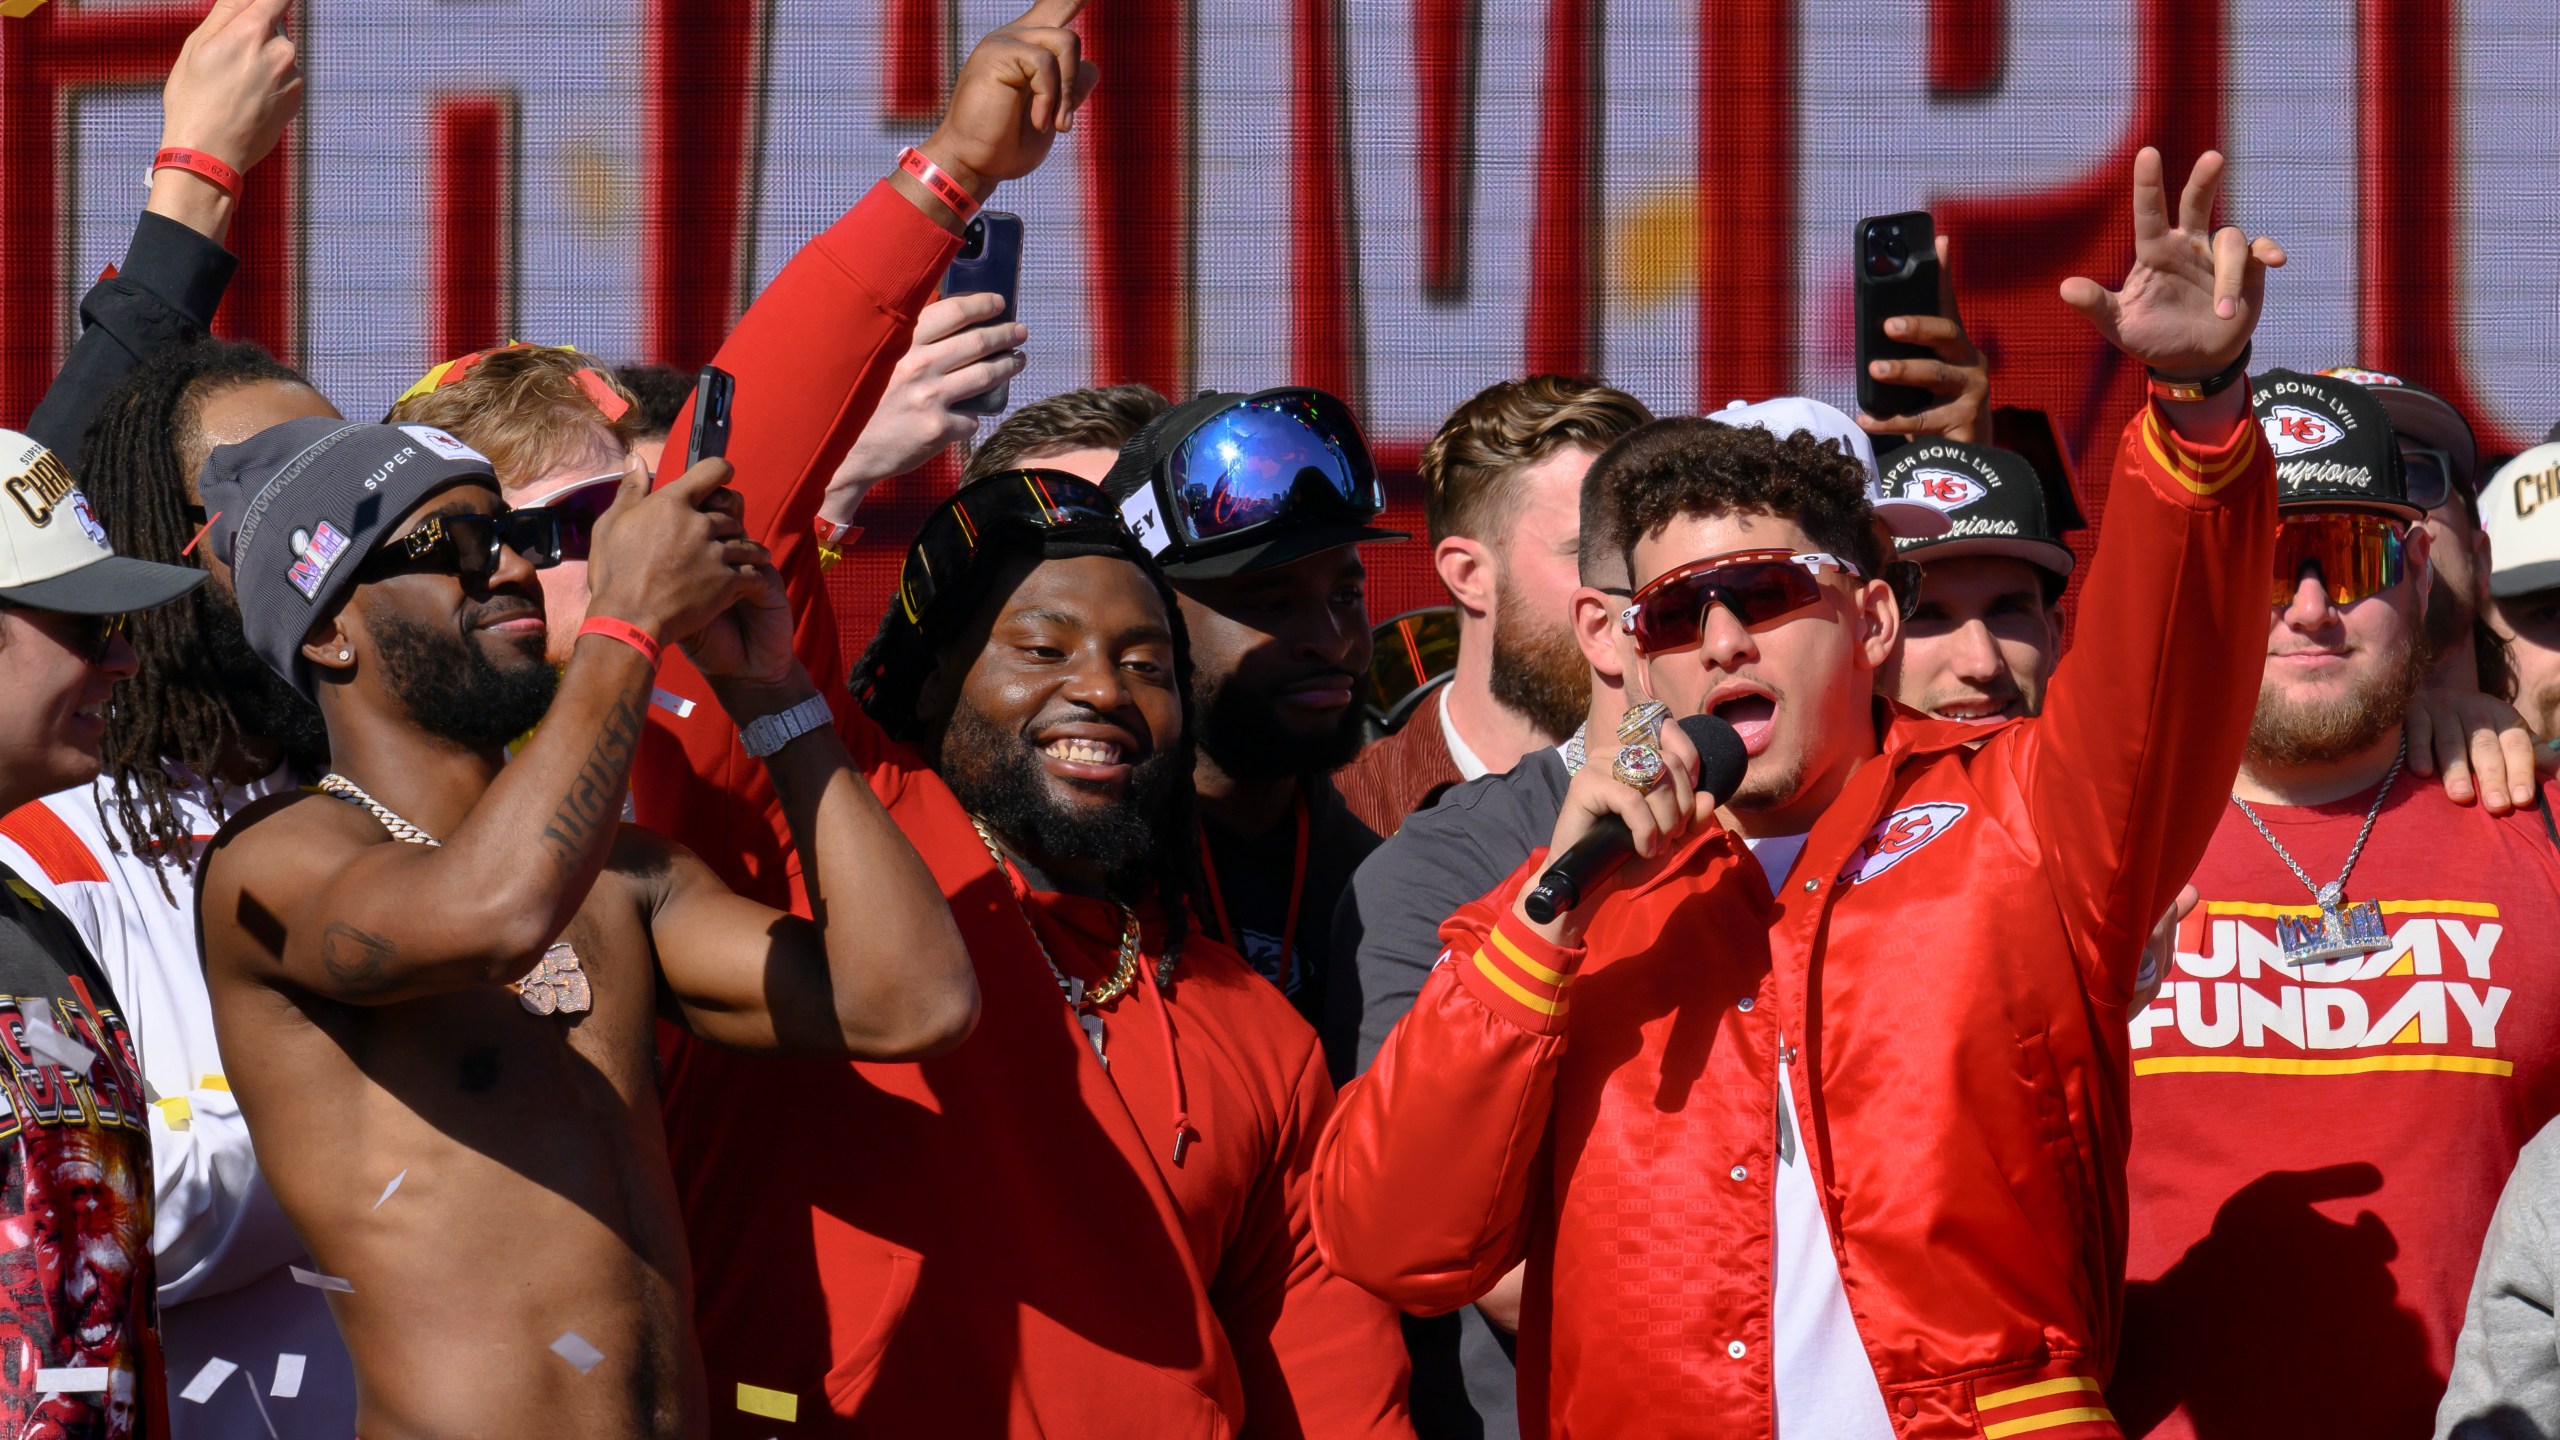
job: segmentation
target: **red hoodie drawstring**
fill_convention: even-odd
[[[1143,982],[1134,988],[1141,992],[1141,1005],[1152,999],[1163,1042],[1172,1089],[1174,1112],[1174,1139],[1171,1154],[1172,1163],[1179,1169],[1192,1136],[1185,1084],[1179,1056],[1176,1034],[1170,1013],[1169,1001],[1155,985]]]

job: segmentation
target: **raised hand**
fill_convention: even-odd
[[[284,127],[298,115],[304,92],[295,43],[279,28],[292,0],[217,0],[185,41],[164,87],[162,146],[202,150],[245,172],[272,152]]]
[[[976,45],[963,67],[942,123],[919,148],[973,197],[983,202],[996,183],[1029,174],[1045,159],[1057,135],[1071,130],[1075,113],[1098,81],[1098,68],[1081,58],[1079,37],[1067,27],[1086,0],[1037,0],[1019,19],[990,33]]]
[[[590,613],[626,620],[662,641],[687,641],[733,606],[771,556],[764,547],[743,538],[739,497],[723,488],[733,473],[726,460],[706,459],[653,492],[641,467],[631,466],[612,506],[597,522],[590,550]]]
[[[1857,424],[1871,433],[1942,437],[1960,442],[1986,443],[1992,440],[1987,360],[1963,330],[1953,289],[1949,237],[1935,237],[1939,268],[1939,314],[1890,317],[1883,323],[1890,338],[1926,346],[1935,359],[1879,359],[1870,363],[1870,374],[1880,381],[1919,388],[1941,398],[1942,403],[1912,415],[1888,417],[1857,415]]]
[[[889,384],[853,446],[830,480],[819,515],[837,524],[849,524],[862,498],[878,481],[911,472],[955,442],[971,437],[979,417],[951,408],[1019,374],[1025,361],[1018,349],[1028,332],[1019,322],[992,323],[1003,309],[1002,296],[981,293],[946,296],[921,309],[910,348],[893,368]]]
[[[2227,161],[2220,152],[2208,151],[2198,159],[2181,196],[2174,227],[2168,210],[2162,158],[2157,150],[2146,146],[2136,157],[2133,176],[2134,262],[2120,289],[2111,292],[2090,278],[2076,276],[2063,282],[2059,294],[2120,350],[2171,380],[2202,380],[2228,367],[2246,346],[2260,314],[2265,271],[2285,264],[2285,251],[2269,237],[2250,239],[2236,226],[2211,229],[2213,210]]]

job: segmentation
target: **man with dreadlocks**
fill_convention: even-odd
[[[264,796],[315,780],[326,767],[326,736],[318,711],[248,648],[228,573],[195,540],[204,523],[195,478],[210,450],[291,418],[336,414],[300,377],[256,346],[201,340],[157,349],[102,399],[83,459],[83,486],[119,553],[165,565],[202,565],[214,578],[169,605],[132,616],[126,629],[140,664],[106,715],[103,774],[93,783],[35,801],[0,819],[0,855],[78,931],[124,1005],[156,1105],[149,1116],[155,1197],[152,1239],[167,1368],[184,1382],[215,1356],[270,1377],[285,1354],[305,1357],[296,1415],[316,1433],[347,1434],[355,1419],[354,1375],[322,1293],[294,1283],[290,1267],[309,1261],[263,1179],[217,1045],[193,924],[194,863],[201,845],[231,814]],[[176,1413],[176,1440],[247,1440],[269,1433],[247,1386],[227,1386]]]
[[[801,1427],[821,1434],[1410,1436],[1394,1314],[1317,1262],[1305,1208],[1309,1156],[1334,1099],[1314,1031],[1230,949],[1196,933],[1181,904],[1194,854],[1187,655],[1176,598],[1098,487],[1061,472],[1018,469],[973,482],[931,515],[908,554],[897,598],[835,707],[837,727],[880,798],[940,881],[975,967],[983,1009],[973,1042],[920,1066],[802,1063],[786,1074],[687,1041],[666,1070],[668,1136],[699,1276],[697,1315],[715,1392],[743,1384],[798,1395]],[[771,1428],[740,1415],[713,1433],[761,1437]]]

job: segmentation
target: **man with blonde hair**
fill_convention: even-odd
[[[573,348],[513,342],[440,364],[429,371],[392,406],[385,423],[430,425],[447,431],[489,458],[511,508],[555,508],[568,522],[561,562],[537,572],[549,618],[548,657],[556,666],[567,662],[588,605],[585,541],[636,458],[646,419],[636,397],[613,374]]]
[[[1569,600],[1579,582],[1577,563],[1581,485],[1594,458],[1611,443],[1653,417],[1633,396],[1592,380],[1544,374],[1496,383],[1455,410],[1425,448],[1418,468],[1426,490],[1426,524],[1437,574],[1459,609],[1459,658],[1454,673],[1394,734],[1371,746],[1335,780],[1356,815],[1382,835],[1392,835],[1408,813],[1427,805],[1455,783],[1509,770],[1521,757],[1560,744],[1582,723],[1589,699],[1588,667],[1570,631]]]

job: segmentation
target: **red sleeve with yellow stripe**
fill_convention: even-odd
[[[2082,591],[2075,644],[2058,669],[2040,717],[2019,728],[2008,750],[2092,995],[2118,1005],[2132,995],[2141,941],[2196,867],[2218,823],[2251,721],[2263,666],[2275,525],[2274,462],[2258,426],[2245,408],[2215,443],[2181,440],[2154,403],[2139,413],[2122,437],[2097,551]]]
[[[1510,918],[1513,897],[1545,864],[1543,849],[1486,897],[1464,907],[1442,927],[1444,954],[1407,1016],[1388,1037],[1370,1069],[1347,1089],[1317,1149],[1313,1224],[1322,1256],[1334,1270],[1407,1311],[1426,1314],[1449,1311],[1483,1296],[1526,1252],[1531,1189],[1541,1171],[1572,980],[1585,952],[1551,946]]]

